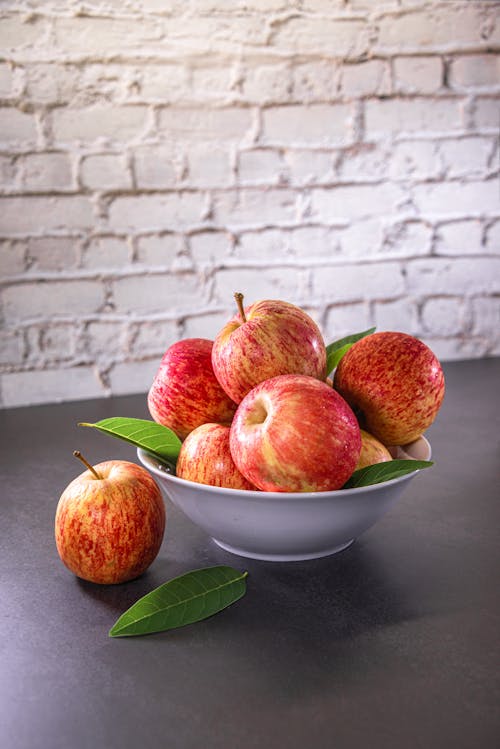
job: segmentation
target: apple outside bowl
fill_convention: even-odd
[[[359,536],[371,527],[392,507],[410,481],[416,477],[418,471],[381,483],[357,488],[323,492],[301,493],[288,493],[247,491],[215,487],[185,480],[172,475],[153,456],[138,448],[138,458],[156,479],[166,497],[193,522],[207,533],[224,550],[240,556],[269,561],[293,561],[313,559],[333,554],[346,548]],[[423,436],[403,448],[390,449],[394,457],[406,459],[430,460],[431,446]]]

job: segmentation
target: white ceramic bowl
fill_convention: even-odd
[[[219,546],[230,552],[241,556],[272,561],[289,561],[313,559],[333,554],[349,546],[357,537],[376,523],[393,505],[409,482],[417,475],[418,471],[372,486],[326,492],[300,493],[287,493],[247,491],[214,487],[184,480],[166,472],[154,457],[138,449],[139,460],[155,477],[166,497],[192,521],[210,535]],[[397,447],[393,457],[430,460],[431,448],[427,439],[422,438],[402,449]]]

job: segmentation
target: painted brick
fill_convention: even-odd
[[[371,144],[357,144],[343,151],[341,157],[338,167],[338,173],[342,181],[363,181],[368,182],[374,180],[379,180],[386,177],[390,158],[391,151],[387,148],[380,144],[369,143]]]
[[[405,220],[407,221],[396,222],[385,227],[382,251],[391,255],[406,256],[417,256],[430,254],[431,250],[432,236],[432,231],[431,227],[423,222],[412,220]]]
[[[473,319],[472,326],[472,334],[484,336],[487,339],[491,339],[493,331],[493,346],[488,352],[494,354],[499,354],[500,334],[500,297],[478,297],[471,300],[472,315]]]
[[[41,234],[45,231],[79,229],[90,228],[94,221],[92,207],[88,198],[80,196],[69,196],[47,197],[30,196],[24,197],[3,198],[0,202],[0,233],[11,235],[29,233]]]
[[[52,113],[52,130],[55,143],[66,143],[74,141],[91,142],[102,139],[114,142],[126,142],[138,136],[145,126],[146,118],[146,112],[145,107],[139,106],[108,106],[100,104],[91,107],[75,108],[62,108],[54,109]]]
[[[125,239],[109,236],[94,237],[87,242],[83,250],[82,255],[81,266],[86,269],[99,271],[108,270],[121,269],[127,266],[129,262],[131,252],[130,248]]]
[[[441,336],[449,336],[456,335],[462,332],[464,325],[464,305],[462,299],[450,297],[435,297],[427,300],[422,307],[421,316],[422,321],[426,334]]]
[[[373,299],[393,298],[398,297],[405,292],[405,287],[402,269],[399,263],[387,262],[381,262],[374,264],[333,266],[326,272],[324,268],[312,269],[312,290],[315,299],[319,299],[329,304],[344,302],[355,302]]]
[[[261,64],[257,66],[249,68],[244,70],[241,86],[242,98],[250,103],[263,105],[273,103],[287,102],[290,97],[290,92],[292,88],[292,83],[290,66],[286,64],[277,65],[275,64]]]
[[[259,263],[268,264],[271,259],[276,258],[281,259],[290,253],[291,236],[291,232],[287,230],[277,229],[263,229],[265,230],[242,232],[238,237],[233,251],[234,257],[242,262]]]
[[[404,13],[387,13],[378,22],[378,38],[373,50],[413,51],[418,52],[429,49],[447,50],[469,46],[473,48],[481,47],[486,48],[493,35],[495,25],[494,8],[484,9],[482,3],[468,3],[455,8],[451,16],[446,4],[440,3],[431,9],[409,10]],[[488,11],[493,22],[489,30],[483,20]]]
[[[338,231],[341,253],[348,258],[368,258],[373,257],[381,252],[383,237],[383,222],[379,219],[370,219],[364,220],[354,221],[344,229]]]
[[[152,20],[143,19],[140,24],[134,18],[110,18],[95,16],[82,16],[73,17],[56,17],[53,24],[54,44],[51,54],[66,53],[74,56],[80,54],[86,56],[96,54],[102,56],[104,49],[108,55],[114,52],[122,53],[125,48],[129,51],[139,48],[142,44],[150,44],[161,37],[161,27]]]
[[[37,139],[37,134],[34,116],[30,114],[20,111],[13,107],[0,107],[0,143],[20,143],[24,142],[35,143]]]
[[[75,334],[75,326],[72,324],[57,324],[51,323],[47,325],[39,327],[35,332],[36,345],[30,347],[30,356],[35,359],[38,366],[42,365],[49,366],[59,361],[65,362],[71,360],[74,352]]]
[[[291,184],[299,186],[308,185],[317,185],[334,181],[334,166],[335,156],[331,150],[312,151],[310,150],[295,149],[285,152],[284,157],[286,165],[286,171],[289,175],[289,179]]]
[[[486,232],[485,247],[489,253],[493,253],[500,254],[500,221],[494,221],[488,228]]]
[[[238,182],[244,185],[260,184],[269,185],[278,184],[284,181],[287,172],[282,155],[279,151],[268,149],[253,149],[255,150],[244,151],[240,153],[237,166]]]
[[[472,219],[473,220],[461,220],[440,225],[437,231],[436,237],[435,252],[441,255],[451,255],[455,256],[477,254],[485,252],[482,246],[482,225],[480,221]]]
[[[183,101],[189,88],[189,78],[187,66],[166,60],[163,64],[150,64],[146,62],[137,67],[130,76],[129,91],[128,97],[139,102],[157,102],[162,104]]]
[[[214,220],[217,224],[230,227],[246,226],[250,227],[256,224],[269,223],[277,225],[294,221],[296,213],[296,201],[297,197],[294,191],[286,189],[269,189],[265,191],[256,188],[241,189],[238,193],[221,192],[214,195],[213,214]]]
[[[475,55],[470,55],[458,57],[451,61],[449,79],[450,85],[456,88],[494,87],[500,87],[500,58],[494,54]]]
[[[373,312],[374,324],[378,331],[398,331],[418,336],[419,330],[417,307],[415,301],[408,297],[404,297],[393,301],[383,301],[375,303]]]
[[[109,226],[120,231],[169,230],[176,230],[180,226],[200,223],[205,209],[205,203],[203,194],[185,192],[187,193],[177,193],[127,196],[118,197],[112,202],[109,212]]]
[[[329,223],[336,221],[367,218],[380,215],[391,214],[396,208],[403,195],[402,191],[395,185],[388,183],[383,183],[375,189],[369,185],[357,185],[337,187],[329,189],[316,189],[312,191],[312,212],[319,220]]]
[[[391,84],[389,64],[380,60],[369,60],[365,62],[357,62],[350,65],[344,65],[341,70],[340,77],[340,91],[343,96],[347,98],[375,95],[381,96],[390,93]]]
[[[135,356],[149,356],[156,355],[158,358],[158,364],[165,351],[179,338],[179,332],[177,322],[169,320],[156,320],[154,321],[146,321],[139,323],[131,346],[132,352]]]
[[[497,134],[500,120],[500,102],[498,98],[486,97],[480,97],[475,100],[473,115],[475,128],[492,130]]]
[[[264,110],[262,114],[263,129],[261,138],[261,142],[266,145],[289,146],[321,146],[344,145],[351,139],[352,113],[350,106],[341,104],[331,105],[314,104],[306,107],[294,105],[290,106],[274,107]]]
[[[175,148],[158,145],[137,146],[133,151],[135,179],[138,188],[153,189],[166,189],[174,187],[179,181],[182,171],[182,157]]]
[[[289,254],[297,259],[308,260],[318,259],[324,261],[335,256],[339,250],[338,236],[336,231],[324,226],[303,226],[295,228],[290,231],[289,242]]]
[[[372,321],[369,304],[365,301],[360,303],[344,304],[329,307],[327,314],[325,326],[325,341],[327,344],[348,335],[365,330],[372,326]]]
[[[21,365],[24,358],[24,339],[21,330],[0,330],[0,365],[7,365],[11,367]]]
[[[0,380],[2,395],[2,402],[4,407],[14,407],[40,403],[60,402],[70,400],[80,400],[103,396],[105,393],[93,366],[79,366],[75,367],[22,371],[14,373],[8,373],[0,375]]]
[[[171,141],[173,140],[188,142],[193,140],[198,141],[241,141],[252,126],[252,117],[250,109],[232,107],[223,109],[189,108],[184,109],[171,107],[160,109],[158,123],[159,132]]]
[[[407,279],[409,292],[425,296],[442,294],[447,295],[494,294],[500,292],[500,259],[494,258],[454,258],[450,259],[440,258],[413,260],[407,264]],[[474,279],[473,286],[470,279]]]
[[[177,265],[178,258],[182,253],[184,248],[182,236],[172,233],[157,236],[146,236],[137,238],[136,262],[146,267],[157,266],[168,267],[173,270]]]
[[[117,279],[112,283],[115,313],[128,314],[136,315],[164,313],[166,308],[170,311],[183,311],[201,303],[204,297],[199,278],[194,273],[185,273],[181,275],[170,274],[129,276]]]
[[[395,144],[390,157],[389,175],[393,179],[412,179],[416,180],[423,179],[434,179],[444,172],[444,165],[438,151],[438,143],[433,140],[409,140]]]
[[[117,321],[101,319],[87,323],[80,345],[85,354],[96,359],[112,359],[124,354],[125,349],[125,345],[127,330],[126,324],[121,321]]]
[[[222,187],[227,187],[234,183],[234,175],[232,165],[232,155],[226,146],[214,146],[213,148],[207,149],[206,145],[195,145],[188,149],[186,158],[187,164],[187,174],[184,181],[189,187],[209,187],[213,188]]]
[[[86,188],[100,190],[126,189],[132,187],[131,177],[123,156],[108,154],[98,154],[84,157],[81,163],[80,170],[80,176],[82,183]]]
[[[435,99],[429,107],[429,101],[422,98],[402,100],[392,99],[370,100],[366,102],[365,117],[365,124],[367,137],[387,133],[412,133],[416,131],[427,132],[448,132],[462,128],[459,102],[453,99]]]
[[[348,58],[357,58],[368,50],[369,38],[367,26],[362,20],[338,19],[323,17],[303,16],[299,17],[293,16],[279,25],[272,40],[273,46],[280,52],[294,53],[301,55],[321,55],[337,59]]]
[[[26,241],[0,240],[0,258],[1,276],[4,278],[21,274],[25,271],[27,265],[26,258]]]
[[[467,182],[446,182],[430,184],[415,185],[413,193],[413,200],[418,212],[427,216],[453,216],[457,218],[457,214],[468,215],[485,215],[498,213],[498,185],[496,179],[487,181]]]
[[[9,97],[11,95],[13,86],[13,74],[12,70],[8,65],[4,63],[0,63],[0,97],[5,98]]]
[[[448,139],[440,141],[438,148],[447,177],[476,177],[485,175],[490,171],[489,163],[496,144],[492,139],[475,137],[456,139]]]
[[[19,160],[19,164],[21,171],[21,180],[23,188],[28,191],[49,191],[68,190],[72,188],[73,181],[71,160],[69,154],[65,153],[49,153],[33,153],[23,157]]]
[[[302,295],[305,290],[306,277],[304,271],[298,268],[282,267],[271,267],[265,269],[259,268],[223,269],[215,271],[214,296],[216,301],[221,304],[228,305],[232,310],[232,290],[236,289],[243,293],[247,302],[268,298],[285,299],[293,303],[299,303]]]
[[[46,21],[40,18],[16,15],[11,15],[2,18],[0,26],[0,47],[6,53],[14,50],[21,52],[23,47],[36,43],[42,36],[46,27]]]
[[[58,272],[71,270],[77,267],[79,260],[79,244],[77,239],[70,237],[44,237],[34,238],[28,239],[27,246],[27,257],[26,255],[27,266],[30,273],[39,274],[46,272]]]
[[[111,391],[117,395],[122,395],[142,392],[146,394],[150,387],[158,368],[158,362],[156,356],[150,359],[142,359],[139,361],[131,361],[118,363],[113,366],[108,375],[109,383]]]
[[[5,320],[9,323],[39,318],[48,319],[57,316],[83,315],[96,313],[104,302],[104,293],[102,285],[98,281],[75,280],[59,280],[43,282],[29,282],[8,286],[2,290],[2,296]]]
[[[232,243],[230,235],[228,233],[217,231],[206,231],[193,234],[189,239],[190,254],[195,264],[199,266],[223,264],[227,259],[231,253]]]
[[[307,104],[317,102],[328,102],[337,98],[338,78],[338,66],[330,60],[325,61],[324,60],[301,63],[294,65],[292,69],[292,93],[291,100],[303,104]],[[284,101],[290,101],[290,92],[287,91]]]
[[[399,57],[394,60],[394,87],[396,91],[406,94],[431,94],[437,92],[440,88],[442,84],[443,74],[443,64],[440,57]]]
[[[10,191],[14,189],[17,185],[17,166],[14,158],[10,156],[0,156],[0,186],[5,188]]]

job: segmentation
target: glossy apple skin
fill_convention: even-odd
[[[237,313],[224,327],[215,338],[212,356],[213,368],[218,380],[234,402],[239,403],[250,390],[262,381],[284,374],[304,374],[324,381],[326,377],[326,349],[320,330],[314,321],[299,307],[283,301],[267,300],[256,302],[245,309],[246,323]]]
[[[249,490],[257,489],[238,470],[231,455],[229,443],[230,428],[221,424],[209,423],[200,426],[191,432],[183,443],[178,458],[176,468],[176,475],[181,478],[199,483],[220,487]]]
[[[87,581],[103,584],[122,583],[140,576],[151,565],[158,553],[163,539],[166,521],[165,507],[160,489],[149,473],[142,467],[129,462],[116,460],[103,462],[94,467],[102,480],[96,479],[91,471],[87,470],[72,481],[66,488],[59,499],[55,519],[55,535],[57,550],[62,561],[71,572]]]
[[[392,460],[391,452],[378,440],[374,436],[362,429],[361,430],[361,435],[362,443],[360,456],[356,466],[356,470],[375,464]]]
[[[204,423],[215,422],[230,424],[237,405],[231,400],[219,383],[213,371],[211,362],[213,342],[207,339],[193,338],[179,341],[170,346],[165,353],[148,394],[148,407],[153,420],[172,429],[182,441],[194,429]]]
[[[444,375],[440,363],[432,351],[421,341],[407,334],[396,332],[379,332],[366,337],[355,343],[342,358],[335,372],[334,387],[351,406],[358,416],[361,426],[375,436],[386,446],[406,444],[418,439],[433,422],[443,401],[445,389]]]
[[[324,382],[305,375],[281,375],[258,384],[240,403],[230,430],[230,448],[236,466],[247,479],[264,491],[289,492],[304,492],[338,490],[352,474],[359,458],[361,447],[360,428],[352,410],[340,395]]]

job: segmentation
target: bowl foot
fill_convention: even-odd
[[[294,554],[263,554],[231,546],[213,537],[213,541],[222,549],[236,555],[248,558],[266,561],[282,562],[310,560],[324,557],[335,554],[342,551],[350,546],[354,542],[354,538],[343,544],[323,550],[310,553]]]

